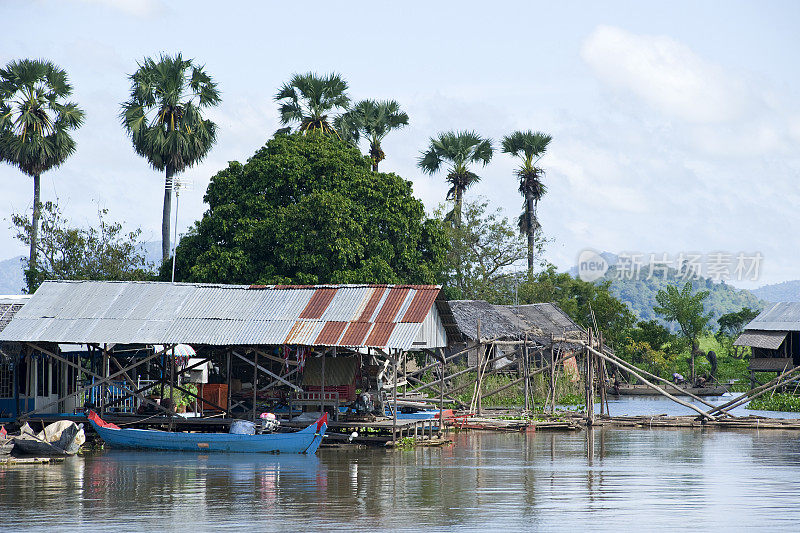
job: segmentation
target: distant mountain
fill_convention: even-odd
[[[0,294],[6,295],[21,294],[25,285],[23,273],[22,262],[23,256],[16,257],[0,261]]]
[[[654,312],[653,307],[657,305],[655,298],[657,293],[670,285],[682,288],[686,281],[675,268],[667,268],[666,272],[656,271],[648,280],[649,267],[645,265],[640,268],[639,275],[632,279],[627,279],[617,270],[618,258],[615,254],[605,252],[600,254],[610,266],[603,277],[595,282],[611,281],[610,290],[613,295],[626,303],[639,320],[657,320],[664,323]],[[716,328],[716,319],[724,314],[737,311],[744,307],[760,310],[767,304],[768,299],[747,290],[738,289],[723,282],[715,282],[710,279],[702,277],[693,281],[693,290],[708,290],[710,294],[705,301],[705,311],[711,314],[713,319],[712,326]],[[576,267],[569,271],[575,276],[578,271]],[[800,297],[800,289],[795,292]],[[674,329],[675,324],[668,325]],[[796,286],[800,288],[799,280]]]
[[[792,280],[774,284],[766,285],[750,291],[759,298],[769,302],[800,302],[800,280]]]

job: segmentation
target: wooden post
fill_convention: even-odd
[[[392,439],[396,440],[397,413],[397,360],[397,350],[392,358],[394,379],[393,377],[393,426]]]
[[[476,376],[476,403],[475,403],[477,414],[481,416],[482,406],[480,399],[481,393],[481,375],[483,366],[484,352],[484,348],[481,335],[481,323],[480,318],[478,318],[476,331],[478,340],[478,364]]]
[[[256,420],[256,405],[257,401],[258,379],[258,351],[254,350],[253,355],[254,359],[253,382],[252,415],[252,419],[254,423]]]
[[[232,380],[231,371],[231,351],[229,348],[226,352],[227,357],[227,361],[226,365],[227,369],[227,374],[226,378],[227,382],[227,401],[226,410],[229,418],[232,418],[231,405],[232,394],[231,387]]]
[[[325,361],[327,350],[324,350],[321,356],[322,357],[321,366],[321,380],[320,403],[320,416],[325,412],[324,402],[325,390]]]
[[[586,397],[586,404],[587,424],[592,425],[594,421],[593,390],[593,366],[592,361],[593,357],[590,350],[586,350],[586,375],[585,379]],[[593,342],[593,332],[591,328],[588,331],[588,346],[592,348]]]
[[[524,408],[526,413],[530,411],[529,394],[530,389],[529,376],[529,362],[528,339],[528,334],[526,331],[522,356],[524,387]]]
[[[174,400],[175,378],[175,344],[173,344],[171,349],[169,353],[170,355],[169,359],[170,379],[170,391],[171,409],[171,413],[169,427],[169,431],[172,431],[174,423],[175,414],[177,410]]]
[[[101,360],[102,367],[101,370],[101,374],[103,378],[107,378],[109,376],[107,344],[103,345]],[[101,386],[100,415],[101,417],[105,415],[105,406],[107,402],[108,390],[107,383],[103,383],[102,388]]]
[[[550,378],[549,387],[550,395],[549,393],[550,403],[550,412],[552,415],[555,411],[555,404],[556,384],[555,380],[556,372],[556,366],[554,344],[554,336],[551,332],[550,355]]]
[[[443,411],[444,392],[445,386],[445,379],[446,359],[442,348],[438,348],[438,353],[441,358],[440,388],[439,415],[439,434],[443,433],[444,428]]]

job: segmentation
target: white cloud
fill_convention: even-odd
[[[704,60],[683,44],[664,36],[637,35],[615,27],[599,26],[584,42],[581,53],[583,58],[593,70],[597,77],[612,87],[630,92],[664,112],[689,122],[698,123],[712,123],[734,119],[742,113],[746,104],[747,92],[741,83],[727,75],[721,68]]]
[[[84,3],[96,5],[111,8],[133,16],[144,18],[154,15],[162,10],[164,6],[159,0],[79,0]]]

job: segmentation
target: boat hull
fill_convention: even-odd
[[[687,388],[677,387],[673,385],[668,386],[664,385],[658,385],[669,394],[687,396],[690,394],[697,396],[719,396],[728,392],[728,388],[724,386],[710,387],[699,387]],[[661,393],[646,385],[630,385],[626,386],[619,386],[619,393],[612,387],[607,387],[607,393],[622,396],[630,395],[645,396],[659,396]]]
[[[287,453],[314,454],[322,441],[327,425],[324,417],[317,422],[298,432],[254,435],[245,435],[225,433],[188,433],[135,429],[117,429],[99,426],[95,421],[90,419],[90,422],[99,435],[109,446],[118,448],[178,451],[246,453]]]

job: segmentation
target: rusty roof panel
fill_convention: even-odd
[[[385,292],[385,287],[375,287],[371,292],[369,299],[360,316],[357,321],[370,321],[375,311]]]
[[[393,321],[386,323],[376,323],[369,335],[365,344],[369,346],[377,346],[382,347],[387,345],[390,336],[396,325]]]
[[[408,308],[400,321],[404,323],[418,323],[424,320],[431,308],[439,292],[438,288],[434,290],[428,289],[417,290]]]
[[[335,295],[338,289],[334,288],[319,288],[321,289],[316,289],[314,293],[306,307],[298,317],[302,319],[320,319]]]
[[[368,322],[352,322],[347,329],[342,337],[339,341],[339,346],[360,346],[364,345],[364,339],[369,331],[372,324]]]
[[[348,324],[348,322],[331,321],[329,322],[325,322],[323,328],[313,344],[318,345],[332,346],[338,344],[338,341]]]
[[[373,321],[377,323],[386,322],[393,322],[410,289],[408,288],[391,288],[377,315]]]

